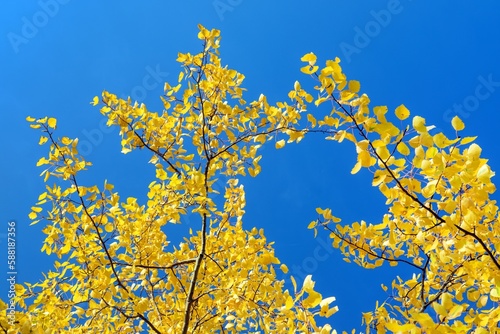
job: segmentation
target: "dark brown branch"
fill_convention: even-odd
[[[150,269],[156,269],[165,270],[174,268],[177,266],[186,264],[193,263],[197,260],[193,258],[194,259],[189,259],[176,262],[172,263],[171,265],[165,266],[159,266],[147,265],[137,264],[133,265],[128,263],[114,261],[114,264],[123,266],[132,267],[134,266],[139,268]]]
[[[479,242],[488,255],[493,261],[496,267],[500,270],[500,263],[496,260],[495,256],[482,239],[474,233],[467,230],[456,224],[454,226],[462,232],[467,235],[472,236],[475,240]]]
[[[81,204],[87,217],[91,220],[102,248],[104,251],[108,260],[109,264],[116,279],[118,286],[119,286],[128,293],[130,292],[122,282],[116,270],[112,257],[100,232],[98,224],[89,212],[87,207],[83,198],[77,181],[75,175],[71,175],[71,180],[75,187]],[[161,334],[161,332],[143,315],[138,312],[136,317],[138,317],[147,323],[150,328],[156,333]],[[65,156],[61,151],[58,145],[53,138],[51,133],[47,130],[51,141],[55,148],[60,152],[64,162],[67,163],[67,160]],[[132,318],[134,317],[127,316],[120,308],[113,307],[123,314],[126,318]],[[132,302],[132,299],[129,295],[129,298]]]
[[[351,246],[355,248],[355,250],[360,250],[367,254],[379,259],[381,259],[385,261],[394,262],[399,262],[407,264],[421,271],[424,271],[425,269],[409,261],[402,259],[392,258],[386,257],[382,255],[372,251],[371,249],[366,249],[361,246],[360,246],[341,235],[338,234],[337,231],[332,229],[325,224],[320,224],[326,229],[332,233],[339,239],[347,243]]]
[[[194,300],[193,299],[197,282],[198,276],[205,253],[207,232],[207,214],[203,212],[201,238],[201,248],[197,257],[196,260],[191,282],[190,284],[186,302],[186,306],[184,316],[184,320],[182,332],[184,334],[188,334],[191,317],[191,312]],[[205,136],[203,133],[203,143],[205,150],[206,163],[204,172],[205,178],[204,177],[205,195],[208,194],[209,187],[208,182],[208,172],[211,162],[211,158],[206,148],[207,145]],[[202,72],[203,61],[207,55],[204,50],[204,55],[202,58],[202,64],[200,64],[200,72]],[[199,81],[197,82],[198,88],[198,92],[200,95],[200,101],[202,98],[199,86]],[[204,121],[205,119],[204,110],[202,108],[202,115]],[[201,79],[201,73],[197,79]],[[203,124],[203,132],[204,130],[205,124]],[[205,51],[205,44],[204,49]]]
[[[446,280],[441,288],[436,294],[433,298],[428,301],[422,307],[420,311],[422,313],[433,303],[438,300],[443,293],[447,292],[450,286],[453,285],[455,278],[455,273],[462,267],[464,263],[462,263],[456,267],[448,276]]]
[[[382,160],[380,156],[377,152],[372,142],[367,135],[360,126],[353,115],[347,110],[333,94],[332,91],[331,97],[335,102],[353,122],[360,135],[366,140],[367,140],[373,152],[379,161],[381,161],[383,165],[385,170],[387,170],[392,178],[398,186],[398,188],[419,205],[419,206],[427,211],[441,223],[445,223],[445,220],[431,208],[426,206],[418,197],[412,194],[402,185],[400,180],[395,176],[391,168],[388,166],[386,161]],[[479,242],[488,255],[492,260],[499,271],[500,269],[500,264],[495,257],[495,256],[482,239],[478,237],[475,233],[468,231],[459,226],[460,225],[454,224],[458,229],[465,234],[473,237]]]

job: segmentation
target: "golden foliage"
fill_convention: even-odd
[[[317,80],[315,105],[328,102],[332,104],[329,123],[324,122],[321,126],[334,126],[340,131],[329,139],[341,142],[345,137],[355,144],[358,159],[351,173],[355,173],[366,167],[373,175],[373,185],[385,196],[389,211],[377,224],[370,224],[363,221],[345,225],[332,215],[330,209],[318,209],[319,219],[308,224],[310,229],[324,228],[329,232],[333,247],[338,248],[348,262],[354,262],[365,268],[376,268],[384,264],[409,266],[416,274],[407,280],[397,277],[390,288],[384,287],[389,295],[388,301],[377,305],[374,311],[362,315],[368,331],[410,333],[463,333],[467,332],[486,333],[497,327],[500,320],[499,294],[500,284],[499,278],[500,266],[496,251],[500,244],[497,202],[488,198],[496,189],[491,180],[494,174],[481,154],[481,150],[472,137],[449,139],[442,133],[431,134],[433,126],[427,126],[424,117],[414,116],[411,123],[405,122],[411,112],[402,104],[394,112],[401,123],[397,126],[386,117],[388,110],[387,106],[375,106],[370,110],[368,97],[353,91],[337,61],[326,61],[326,66],[310,73]],[[457,116],[450,122],[457,132],[464,128],[464,124]],[[309,53],[305,61],[317,58]]]
[[[56,122],[54,118],[28,119],[32,127],[42,130],[41,144],[50,143],[49,155],[40,159],[37,164],[46,168],[42,174],[48,186],[30,215],[34,223],[44,220],[46,238],[41,251],[57,255],[61,260],[42,282],[21,286],[16,300],[21,310],[16,314],[17,325],[9,332],[103,332],[107,333],[148,331],[157,333],[256,332],[282,333],[297,332],[330,332],[329,327],[316,326],[316,316],[331,316],[337,309],[330,306],[334,298],[324,298],[316,291],[310,276],[301,288],[289,293],[275,271],[287,270],[275,256],[272,244],[267,241],[262,230],[243,228],[245,192],[237,177],[247,175],[256,176],[261,170],[259,148],[278,134],[286,135],[290,141],[299,141],[306,131],[295,129],[303,108],[283,102],[271,106],[263,95],[257,101],[247,102],[243,99],[243,75],[222,65],[218,53],[219,31],[200,28],[199,38],[204,42],[203,52],[195,55],[179,53],[178,60],[183,69],[176,85],[165,84],[164,110],[159,113],[105,91],[92,101],[93,106],[101,103],[101,112],[108,120],[108,126],[119,126],[123,154],[138,149],[147,149],[153,154],[150,161],[156,168],[155,178],[149,185],[146,204],[135,198],[122,199],[108,182],[101,187],[84,185],[79,182],[79,173],[91,165],[78,152],[78,140],[65,137],[57,139],[54,133]],[[180,244],[173,246],[168,239],[168,224],[181,223],[181,217],[188,214],[199,216],[200,229],[191,233]],[[223,174],[227,180],[222,201],[214,199],[218,193],[215,185]],[[59,179],[53,187],[48,185],[50,178]],[[8,325],[4,316],[0,321],[5,329]],[[47,207],[47,214],[42,214],[42,207]]]
[[[205,333],[209,332],[322,333],[336,332],[329,325],[317,326],[317,316],[329,317],[337,311],[333,297],[323,298],[309,275],[299,289],[291,276],[294,291],[288,291],[276,271],[287,272],[288,268],[275,257],[272,243],[267,242],[263,231],[244,227],[245,192],[239,178],[246,175],[257,176],[261,170],[259,150],[269,140],[278,149],[311,133],[324,134],[328,140],[353,142],[358,159],[351,173],[367,168],[373,175],[372,184],[385,196],[389,211],[375,225],[364,221],[345,225],[327,208],[317,208],[319,218],[307,226],[317,233],[326,230],[346,260],[367,268],[376,268],[385,264],[409,266],[415,273],[410,279],[395,278],[390,287],[382,286],[390,298],[362,316],[368,331],[411,333],[488,333],[500,322],[500,266],[496,254],[500,241],[497,204],[489,197],[496,189],[491,179],[494,174],[473,137],[461,138],[458,134],[465,126],[457,116],[451,121],[457,137],[449,139],[444,133],[434,133],[423,117],[409,118],[411,112],[402,104],[392,114],[386,106],[370,107],[369,96],[360,93],[360,82],[346,78],[338,58],[319,66],[313,53],[304,54],[302,71],[316,81],[314,96],[296,81],[287,100],[271,105],[263,94],[251,103],[243,99],[243,75],[221,64],[218,49],[220,42],[219,31],[199,27],[204,51],[195,55],[179,53],[177,60],[183,68],[175,85],[166,83],[162,112],[149,111],[145,105],[122,99],[106,91],[92,101],[107,119],[107,125],[119,127],[123,154],[138,149],[149,150],[156,170],[144,204],[135,198],[121,199],[111,184],[86,186],[78,182],[78,174],[92,165],[78,153],[78,140],[54,135],[57,121],[53,118],[28,118],[31,127],[43,131],[39,144],[50,144],[48,156],[41,158],[36,165],[47,167],[42,173],[47,186],[29,215],[34,224],[43,220],[46,237],[42,250],[61,259],[40,283],[17,285],[17,323],[11,326],[2,311],[0,323],[9,333],[50,332],[106,332]],[[186,214],[198,215],[199,228],[174,247],[168,239],[168,224],[178,224]],[[227,177],[223,201],[216,200],[216,183]],[[308,111],[316,108],[328,108],[328,115]],[[47,183],[50,177],[58,180],[52,187]]]

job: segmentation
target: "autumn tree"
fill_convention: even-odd
[[[276,257],[262,230],[244,227],[245,192],[239,176],[260,174],[259,150],[265,142],[279,134],[286,134],[294,141],[306,132],[295,127],[305,106],[284,102],[270,106],[263,95],[256,101],[248,102],[243,99],[243,75],[222,65],[218,52],[220,38],[217,30],[208,30],[200,26],[199,38],[203,41],[203,51],[197,54],[179,54],[178,61],[183,67],[176,85],[165,84],[162,113],[149,111],[146,107],[107,92],[94,99],[93,105],[101,104],[101,112],[108,120],[108,125],[120,127],[122,153],[144,148],[153,154],[150,161],[157,169],[147,190],[147,202],[141,203],[135,198],[121,199],[108,182],[100,186],[81,184],[79,174],[91,165],[78,152],[78,140],[55,136],[55,118],[28,119],[32,127],[42,131],[41,144],[50,143],[49,154],[38,161],[38,166],[47,166],[42,174],[48,186],[30,216],[35,222],[46,222],[44,232],[47,236],[42,248],[47,254],[55,254],[61,259],[42,282],[17,286],[19,310],[15,327],[9,330],[4,311],[2,327],[7,332],[64,332],[152,332],[157,333],[258,332],[330,332],[330,326],[317,327],[316,315],[329,316],[337,310],[330,305],[334,298],[324,298],[314,290],[314,283],[309,276],[292,293],[285,289],[285,281],[278,279],[277,271],[288,271]],[[179,223],[185,214],[198,215],[199,229],[190,233],[179,245],[171,245],[168,238],[169,225]],[[221,176],[227,179],[223,202],[216,200],[217,190],[214,185]],[[44,215],[42,207],[49,207]]]
[[[319,218],[307,226],[316,233],[327,233],[346,259],[366,268],[376,268],[385,264],[406,266],[415,273],[410,279],[396,278],[386,290],[389,298],[361,316],[368,331],[381,332],[435,333],[490,332],[500,320],[498,301],[500,297],[499,264],[495,251],[499,245],[498,208],[490,196],[496,190],[490,179],[494,175],[472,137],[461,138],[459,134],[465,124],[456,116],[451,123],[457,134],[451,139],[427,126],[423,117],[413,116],[403,104],[391,114],[385,106],[370,107],[367,95],[361,94],[359,81],[347,80],[338,59],[328,61],[320,68],[313,53],[305,54],[302,71],[313,79],[315,86],[309,92],[297,81],[285,100],[271,105],[264,95],[251,102],[244,101],[243,75],[221,63],[218,50],[220,41],[219,31],[200,27],[199,39],[203,41],[203,51],[197,54],[180,53],[177,60],[182,66],[176,85],[166,83],[162,112],[149,111],[146,106],[105,91],[93,100],[107,120],[107,125],[119,127],[123,154],[138,149],[148,150],[156,172],[147,190],[147,200],[143,204],[136,198],[121,199],[110,183],[99,186],[81,184],[79,174],[92,165],[78,153],[78,139],[56,136],[56,119],[27,117],[31,127],[41,130],[40,144],[49,144],[49,154],[37,162],[45,168],[42,174],[47,185],[30,215],[34,223],[43,223],[46,238],[41,251],[59,256],[54,268],[40,283],[16,285],[18,311],[15,323],[8,323],[5,303],[1,304],[0,327],[7,333],[72,332],[234,333],[238,332],[291,333],[335,333],[330,325],[319,326],[317,317],[329,317],[337,311],[333,297],[325,298],[315,290],[311,275],[298,283],[290,276],[290,285],[279,276],[288,269],[274,254],[273,244],[267,241],[263,232],[244,220],[245,197],[243,175],[255,177],[261,172],[259,149],[271,140],[279,148],[308,136],[322,136],[329,140],[353,142],[358,159],[351,173],[366,168],[373,174],[373,183],[387,199],[388,213],[372,224],[362,221],[344,225],[328,208],[317,208]],[[181,217],[188,214],[197,216],[199,227],[174,246],[168,239],[169,225],[181,223]],[[226,179],[223,200],[219,200],[216,183]]]
[[[500,245],[498,206],[489,197],[496,189],[491,179],[494,174],[481,154],[481,149],[474,141],[476,137],[460,137],[459,132],[465,125],[458,117],[454,117],[451,124],[456,133],[452,140],[442,133],[431,134],[435,126],[427,126],[424,117],[416,116],[409,121],[410,111],[402,104],[393,113],[399,124],[390,121],[387,106],[368,107],[370,100],[365,94],[359,95],[360,84],[355,80],[348,81],[340,68],[338,59],[326,62],[326,67],[318,68],[315,54],[307,54],[301,59],[308,63],[301,70],[316,80],[317,97],[313,103],[317,106],[328,102],[329,115],[318,121],[309,113],[311,127],[321,126],[334,127],[338,132],[330,139],[340,142],[347,140],[354,143],[358,159],[351,173],[355,174],[363,167],[373,172],[373,183],[387,199],[388,211],[377,223],[355,222],[350,225],[340,224],[341,219],[333,215],[331,209],[317,208],[320,218],[308,226],[316,232],[323,229],[329,232],[333,247],[339,249],[346,259],[366,268],[376,268],[384,264],[408,266],[415,274],[409,279],[396,277],[390,287],[382,286],[388,292],[388,300],[377,304],[374,311],[362,315],[367,328],[377,332],[432,333],[490,333],[500,322],[500,284],[499,277],[500,263],[495,251]]]

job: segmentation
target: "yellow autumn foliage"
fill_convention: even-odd
[[[177,60],[183,68],[174,86],[166,82],[162,111],[158,112],[106,91],[91,101],[107,119],[107,125],[119,127],[123,154],[140,148],[149,151],[156,173],[149,185],[144,203],[133,197],[122,199],[111,184],[86,186],[80,182],[80,172],[92,166],[78,152],[78,139],[56,136],[56,119],[27,117],[30,126],[43,132],[39,144],[49,144],[48,154],[37,161],[47,186],[29,216],[36,223],[43,224],[46,238],[41,250],[60,258],[41,282],[17,285],[15,323],[7,319],[6,304],[0,302],[0,326],[8,333],[213,333],[336,333],[331,325],[318,325],[318,317],[329,317],[338,311],[334,297],[324,297],[316,288],[311,276],[307,276],[299,289],[293,276],[288,283],[278,277],[289,270],[274,254],[273,244],[267,241],[264,232],[244,223],[246,199],[242,176],[260,174],[260,150],[267,142],[279,149],[313,135],[340,142],[354,142],[353,156],[357,157],[352,174],[364,169],[374,174],[372,184],[385,196],[388,213],[372,224],[364,221],[345,224],[327,208],[317,208],[318,219],[307,226],[319,234],[325,230],[346,260],[372,270],[385,264],[407,266],[415,272],[411,278],[396,277],[390,287],[382,287],[392,297],[361,316],[369,333],[481,333],[494,332],[500,320],[500,264],[495,250],[500,244],[497,203],[489,197],[496,189],[491,180],[494,174],[473,137],[460,138],[458,133],[466,125],[456,116],[452,121],[455,139],[435,132],[420,115],[410,118],[410,111],[402,104],[390,113],[386,106],[370,107],[370,100],[356,80],[347,80],[338,58],[326,61],[322,67],[313,53],[304,54],[302,71],[316,83],[311,93],[298,80],[284,100],[271,105],[264,95],[253,101],[244,100],[243,75],[223,65],[219,56],[220,31],[199,26],[198,37],[203,43],[202,53],[179,53]],[[173,245],[168,234],[170,224],[180,224],[184,215],[196,216],[199,225],[179,243]],[[215,199],[223,175],[225,180],[223,201]],[[327,116],[315,111],[327,107]],[[286,289],[287,283],[293,284],[293,292]],[[58,181],[49,186],[49,179]]]

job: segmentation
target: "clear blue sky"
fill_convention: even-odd
[[[44,187],[35,163],[48,149],[37,145],[39,133],[29,128],[24,118],[28,115],[39,117],[47,115],[58,118],[58,134],[80,138],[82,153],[95,164],[84,176],[87,183],[101,184],[107,178],[123,196],[143,198],[152,175],[146,156],[138,154],[120,155],[118,131],[104,128],[99,110],[88,105],[91,99],[105,89],[124,97],[129,95],[156,110],[162,108],[159,98],[165,80],[175,82],[180,68],[175,61],[178,52],[200,52],[201,46],[196,36],[198,23],[222,30],[222,61],[245,74],[248,100],[264,93],[273,101],[284,98],[295,80],[309,81],[299,70],[301,55],[313,51],[321,61],[339,56],[349,78],[359,80],[374,105],[388,105],[391,109],[403,103],[412,111],[451,134],[450,119],[458,113],[467,125],[463,135],[479,135],[478,142],[494,170],[500,171],[498,128],[500,121],[500,2],[492,0],[478,1],[430,2],[405,0],[363,1],[265,1],[260,0],[180,1],[78,1],[58,0],[22,1],[6,0],[0,13],[0,86],[1,114],[4,127],[1,132],[0,197],[0,268],[3,278],[6,274],[6,243],[7,221],[17,221],[18,282],[39,280],[41,271],[51,269],[53,260],[40,253],[43,223],[30,227],[27,215]],[[271,147],[263,149],[262,172],[257,179],[246,180],[247,204],[246,227],[263,227],[269,240],[275,241],[276,254],[301,278],[310,273],[325,296],[334,295],[341,310],[328,321],[339,330],[360,326],[361,312],[371,310],[376,300],[386,299],[379,283],[389,284],[397,270],[366,270],[344,263],[338,253],[324,250],[325,234],[315,239],[305,226],[316,217],[315,207],[329,207],[346,222],[362,220],[376,222],[387,209],[376,189],[370,186],[371,175],[365,172],[352,177],[349,172],[355,161],[352,147],[311,137],[277,152]],[[0,283],[0,297],[6,300],[6,285]],[[184,224],[196,227],[196,222],[186,218]]]

